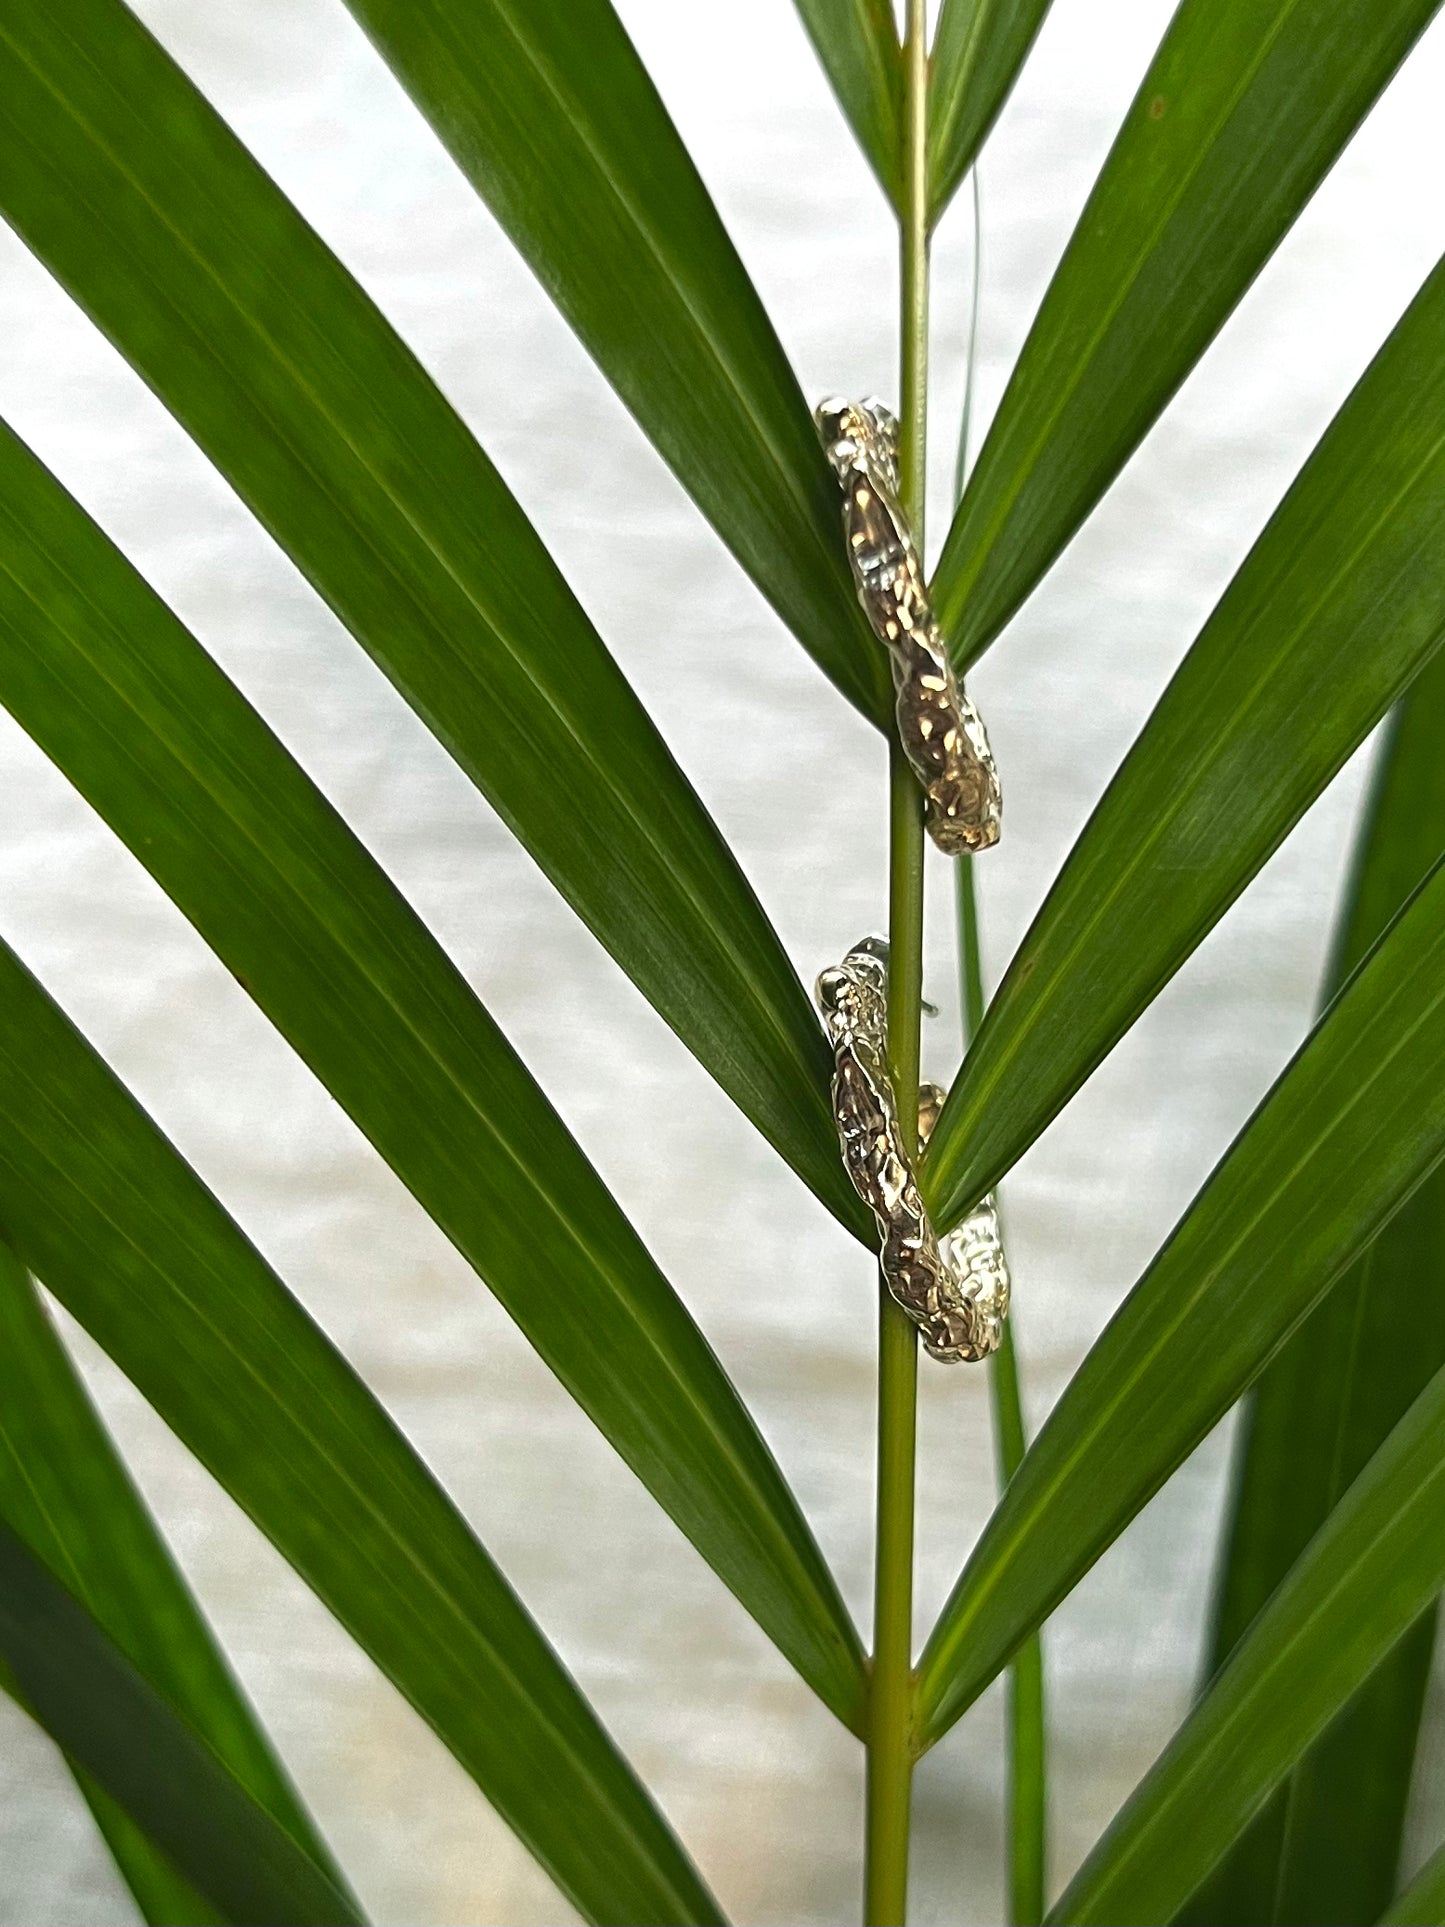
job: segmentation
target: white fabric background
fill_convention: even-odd
[[[741,1922],[834,1922],[857,1916],[861,1759],[542,1369],[474,1278],[133,860],[7,719],[0,718],[0,924],[389,1404],[501,1561]],[[872,1288],[869,1265],[694,1065],[155,400],[14,240],[0,237],[0,407],[217,654],[430,920],[594,1157],[748,1396],[866,1621],[872,1469]],[[805,977],[884,917],[882,749],[768,611],[664,469],[336,0],[146,0],[141,12],[422,355],[507,476],[743,860]],[[996,977],[1099,791],[1290,478],[1439,250],[1445,32],[1427,38],[1118,486],[973,679],[1006,777],[1008,837],[981,867],[987,962]],[[1291,1049],[1307,1022],[1362,771],[1357,760],[1008,1185],[1019,1335],[1035,1422]],[[378,1922],[547,1922],[568,1912],[438,1744],[113,1370],[79,1339],[85,1371],[299,1782]],[[630,0],[621,8],[773,314],[807,392],[895,390],[894,238],[787,0],[736,0],[726,9]],[[1224,1459],[1211,1440],[1060,1612],[1049,1631],[1057,1879],[1065,1877],[1178,1720],[1195,1671]],[[1170,10],[1166,0],[1060,0],[986,156],[980,428]],[[134,1916],[48,1743],[0,1706],[0,1923],[120,1922]],[[1000,1712],[995,1693],[925,1762],[918,1780],[917,1920],[1001,1919]],[[983,1376],[924,1369],[919,1624],[930,1621],[986,1513],[993,1485]],[[968,292],[968,223],[960,204],[940,238],[935,291],[935,534],[945,519]],[[928,1069],[947,1078],[957,1051],[945,873],[931,862]]]

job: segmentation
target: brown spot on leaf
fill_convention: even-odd
[[[1149,103],[1148,114],[1151,119],[1156,121],[1162,118],[1165,112],[1166,106],[1165,98],[1161,95],[1153,98]]]

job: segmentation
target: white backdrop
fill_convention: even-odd
[[[857,1915],[860,1757],[533,1358],[479,1284],[133,860],[7,719],[0,718],[0,924],[389,1404],[511,1576],[741,1922],[837,1922]],[[753,1405],[865,1620],[872,1476],[872,1284],[867,1260],[731,1110],[149,393],[13,239],[0,235],[0,406],[234,675],[427,916],[618,1193]],[[691,508],[336,0],[146,0],[141,12],[422,355],[500,466],[728,835],[806,978],[884,916],[882,744],[828,688]],[[1439,246],[1445,32],[1427,38],[1124,478],[973,680],[1005,774],[1007,838],[981,866],[986,961],[995,979],[1098,792],[1291,476],[1425,274]],[[1036,1422],[1307,1024],[1362,770],[1356,762],[1008,1185],[1029,1414]],[[136,1396],[82,1338],[84,1369],[286,1758],[378,1922],[551,1922],[568,1912],[437,1743]],[[629,0],[621,8],[764,296],[808,393],[896,389],[892,230],[786,0],[735,0],[726,9]],[[1056,1878],[1064,1878],[1178,1720],[1195,1671],[1224,1460],[1220,1437],[1201,1450],[1050,1626]],[[1167,0],[1059,0],[985,159],[980,428],[1169,12]],[[134,1919],[55,1755],[7,1704],[0,1708],[0,1924]],[[1001,1918],[1000,1714],[992,1694],[922,1766],[915,1917],[949,1924]],[[936,1610],[988,1508],[992,1477],[983,1376],[924,1368],[920,1629]],[[944,524],[968,296],[968,225],[961,203],[942,231],[935,287],[934,532]],[[957,1041],[944,866],[931,863],[928,1069],[949,1076]],[[813,1337],[843,1304],[846,1335],[817,1349]]]

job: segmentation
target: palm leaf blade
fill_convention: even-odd
[[[1263,1803],[1293,1763],[1445,1584],[1445,1374],[1444,1370],[1431,1381],[1365,1467],[1241,1643],[1235,1655],[1135,1792],[1061,1898],[1050,1920],[1120,1926],[1165,1920]]]
[[[1445,878],[1444,867],[1431,877],[1275,1084],[1083,1363],[1022,1463],[944,1610],[921,1665],[921,1726],[930,1741],[947,1728],[1247,1387],[1294,1328],[1445,1153]]]
[[[306,1927],[349,1927],[360,1918],[342,1891],[204,1743],[16,1534],[0,1519],[0,1656],[18,1697],[65,1750],[142,1827],[190,1882],[236,1927],[263,1921]]]
[[[1436,0],[1183,0],[1128,115],[1041,306],[950,531],[939,565],[935,597],[961,667],[986,647],[1058,555],[1205,349],[1307,201],[1436,9]]]
[[[798,11],[853,132],[891,202],[898,206],[901,200],[903,62],[891,0],[851,0],[841,7],[836,0],[796,0]]]
[[[0,1517],[69,1588],[147,1680],[172,1702],[247,1791],[322,1869],[339,1891],[342,1882],[121,1461],[29,1279],[8,1248],[0,1242]],[[79,1780],[114,1857],[148,1920],[187,1924],[206,1917],[204,1901],[105,1792],[81,1772]]]
[[[19,1257],[108,1353],[184,1443],[251,1517],[430,1724],[582,1915],[601,1922],[716,1922],[719,1913],[676,1840],[486,1553],[384,1411],[220,1207],[11,952],[0,944],[0,1218]]]
[[[123,837],[498,1296],[568,1390],[839,1715],[854,1718],[862,1656],[844,1605],[787,1485],[717,1360],[585,1156],[440,946],[244,698],[74,502],[0,423],[0,699]]]
[[[1219,1668],[1364,1462],[1445,1359],[1445,1173],[1429,1177],[1272,1362],[1251,1395],[1218,1594],[1211,1671]],[[1374,1922],[1392,1895],[1435,1629],[1429,1612],[1295,1767],[1287,1785],[1191,1902],[1184,1919],[1204,1927],[1246,1926],[1269,1910],[1284,1918]],[[1379,762],[1328,989],[1332,995],[1435,862],[1445,856],[1445,657],[1437,656],[1401,701]]]
[[[0,210],[129,359],[502,815],[558,889],[692,1050],[837,1215],[862,1234],[867,1223],[840,1170],[826,1096],[829,1060],[806,996],[738,866],[512,496],[457,415],[360,289],[120,0],[26,0],[0,18]]]
[[[1173,974],[1445,636],[1445,400],[1437,376],[1445,335],[1445,269],[1435,269],[1345,403],[1231,583],[1081,835],[1007,973],[933,1136],[924,1184],[939,1216],[951,1223],[1022,1153]]]
[[[1445,1917],[1445,1847],[1437,1852],[1381,1918],[1380,1927],[1437,1927]]]
[[[347,0],[348,7],[512,239],[617,392],[755,582],[842,692],[880,724],[889,715],[887,672],[857,605],[837,532],[836,490],[795,378],[715,208],[609,0],[570,0],[565,9],[518,4],[518,0]]]
[[[1046,16],[1052,0],[943,0],[930,59],[929,102],[929,199],[932,219],[937,220],[975,161],[1014,84]]]

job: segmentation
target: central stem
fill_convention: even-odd
[[[902,1927],[906,1913],[912,1767],[914,1758],[912,1624],[917,1343],[914,1325],[885,1289],[880,1295],[874,1651],[869,1702],[865,1919],[868,1927]],[[908,0],[905,39],[905,204],[902,224],[901,399],[901,497],[922,554],[926,460],[928,264],[926,115],[928,70],[924,0]],[[916,1151],[920,1045],[923,904],[923,794],[896,740],[890,754],[890,843],[888,1048],[899,1118],[908,1150]]]

